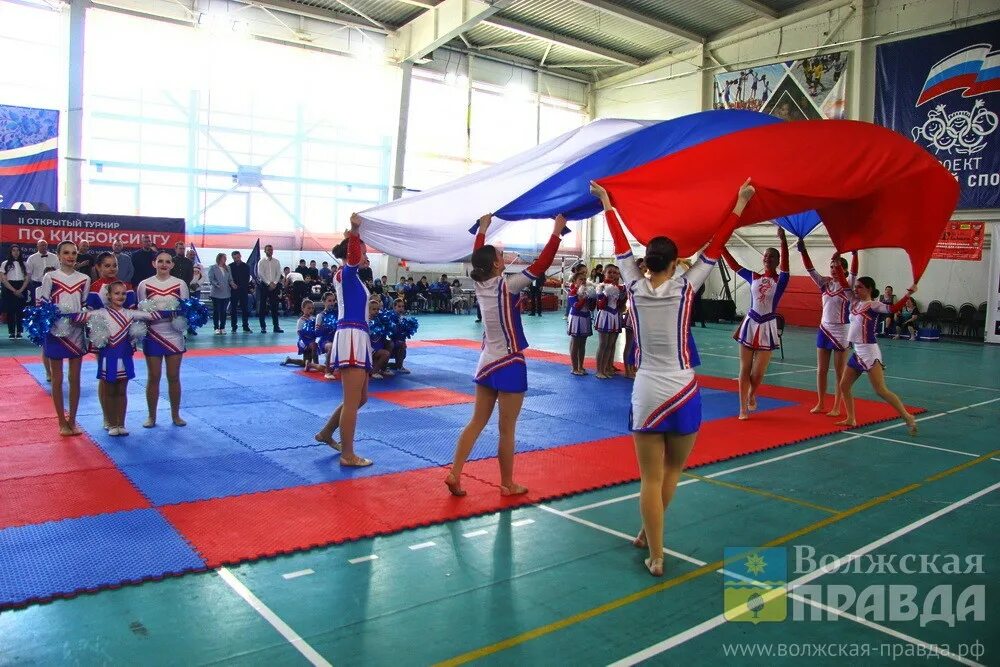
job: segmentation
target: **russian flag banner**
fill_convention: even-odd
[[[59,111],[0,105],[0,208],[16,208],[32,210],[56,210],[58,189],[58,141]]]
[[[989,93],[1000,92],[1000,49],[987,55],[983,61],[978,75],[975,81],[967,90],[963,92],[963,97],[973,97]]]
[[[930,70],[917,101],[917,107],[935,98],[952,91],[967,89],[975,84],[985,59],[991,48],[991,44],[978,44],[961,49],[947,56],[934,65]]]

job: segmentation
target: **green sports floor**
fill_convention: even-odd
[[[650,578],[630,540],[639,525],[635,483],[510,511],[188,576],[0,613],[0,664],[206,664],[315,665],[530,664],[748,664],[796,663],[921,664],[927,661],[1000,665],[1000,558],[1000,348],[974,344],[883,342],[890,385],[908,403],[926,408],[915,440],[894,421],[699,468],[682,482],[667,517],[666,573],[662,579]],[[736,562],[722,563],[725,547],[776,547],[787,553],[787,581],[800,585],[783,604],[788,618],[779,622],[728,622],[723,617],[724,580]],[[790,329],[785,334],[785,360],[774,357],[766,383],[812,389],[815,331]],[[694,330],[706,374],[735,378],[738,362],[729,324]],[[419,339],[478,338],[482,331],[470,316],[423,316]],[[856,605],[838,605],[833,591],[903,591],[907,600],[860,619]],[[566,352],[562,317],[524,318],[526,333],[534,348]],[[214,336],[201,334],[192,347],[293,343],[293,334]],[[857,566],[796,574],[796,549],[815,549],[815,559],[859,555]],[[917,564],[922,556],[939,572],[900,573],[900,563]],[[2,341],[0,354],[32,354],[30,344]],[[951,554],[961,557],[960,574],[942,568]],[[858,396],[875,398],[864,380],[859,381]]]

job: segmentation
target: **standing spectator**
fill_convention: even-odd
[[[280,295],[280,285],[282,278],[280,261],[273,257],[273,246],[269,244],[264,247],[265,257],[260,259],[257,266],[257,308],[261,334],[267,333],[265,317],[269,309],[271,314],[274,333],[284,333],[279,325],[278,302]]]
[[[604,283],[604,279],[603,264],[597,264],[592,271],[590,279],[595,284],[599,285]]]
[[[156,271],[153,265],[157,252],[150,235],[141,235],[142,248],[132,253],[133,275],[133,284],[136,284],[155,275]]]
[[[529,315],[534,316],[541,316],[542,312],[542,292],[546,279],[544,273],[532,280],[529,286],[530,310]]]
[[[371,268],[369,259],[365,259],[358,271],[358,277],[367,285],[371,285],[374,279],[373,272]]]
[[[190,284],[193,274],[194,265],[193,261],[186,256],[184,242],[179,242],[175,243],[174,250],[173,267],[171,270],[171,275],[180,279],[186,284]]]
[[[215,264],[209,269],[208,278],[211,289],[210,297],[213,304],[213,323],[216,336],[224,334],[226,326],[226,312],[229,301],[232,295],[233,282],[231,272],[226,263],[226,257],[225,253],[218,253]],[[233,331],[235,332],[235,319]]]
[[[131,284],[134,274],[134,269],[131,256],[123,252],[124,246],[120,240],[115,240],[112,247],[113,253],[117,261],[118,267],[118,278],[126,283]]]
[[[22,321],[23,309],[26,304],[26,293],[28,289],[27,268],[20,245],[11,244],[8,256],[0,267],[0,281],[3,287],[2,294],[3,311],[6,315],[9,337],[13,339],[22,337]]]
[[[189,247],[185,254],[187,259],[191,261],[196,273],[200,273],[201,276],[206,276],[206,271],[204,267],[200,262],[198,258],[197,253],[194,247]]]
[[[81,241],[79,247],[79,251],[76,264],[76,270],[92,279],[95,277],[96,259],[96,255],[91,252],[91,247],[89,241]]]
[[[41,284],[46,269],[54,270],[59,267],[59,260],[56,254],[49,252],[47,242],[43,240],[39,240],[36,244],[36,252],[29,256],[25,262],[29,283],[29,295],[31,303],[36,303],[36,290]]]
[[[249,267],[242,259],[240,251],[233,251],[231,255],[233,260],[229,266],[231,282],[231,299],[230,303],[231,331],[235,334],[237,323],[237,309],[242,312],[242,325],[244,333],[251,333],[248,319],[249,315],[248,301],[251,278]]]

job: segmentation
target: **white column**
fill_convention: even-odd
[[[82,146],[84,83],[84,55],[86,0],[71,0],[68,61],[68,87],[66,137],[64,150],[65,164],[65,192],[60,209],[66,211],[79,212],[81,207],[82,175],[83,167]]]

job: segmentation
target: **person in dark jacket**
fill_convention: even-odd
[[[150,235],[141,235],[142,248],[133,252],[131,257],[133,268],[132,284],[137,285],[144,280],[153,276],[156,272],[153,263],[157,254],[157,249],[153,243]]]
[[[191,284],[194,274],[194,262],[186,257],[184,242],[176,242],[174,249],[173,267],[171,270],[171,275],[180,279],[187,284]]]
[[[231,332],[236,333],[237,310],[241,311],[243,332],[251,333],[249,322],[249,309],[248,300],[251,280],[249,264],[243,262],[239,251],[233,251],[231,254],[233,261],[229,266],[232,281],[231,285],[232,291],[230,306],[231,326]]]

